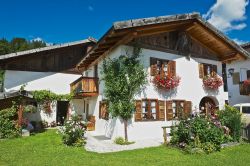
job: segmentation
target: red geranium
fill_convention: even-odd
[[[173,89],[179,86],[180,81],[180,77],[178,76],[174,76],[170,77],[166,76],[162,77],[164,76],[157,75],[156,77],[155,75],[153,82],[155,85],[156,86],[160,88],[163,88],[167,90]]]
[[[223,81],[221,77],[217,75],[215,76],[207,76],[203,78],[203,85],[204,87],[209,89],[216,90],[221,86],[223,85]]]
[[[248,87],[250,84],[250,80],[245,80],[244,79],[243,84],[244,87]]]

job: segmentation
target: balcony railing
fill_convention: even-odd
[[[250,94],[250,81],[242,81],[244,82],[240,82],[239,86],[240,90],[240,94],[243,95],[249,96]]]
[[[74,82],[70,84],[71,88],[71,91],[74,95],[74,97],[88,97],[97,96],[98,94],[98,78],[92,77],[81,77],[75,81]]]

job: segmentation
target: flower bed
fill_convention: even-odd
[[[204,87],[212,90],[216,90],[221,86],[223,85],[223,81],[221,77],[217,75],[215,76],[207,76],[203,78],[203,85]]]
[[[181,78],[178,76],[169,77],[167,76],[163,77],[159,75],[158,75],[154,77],[153,82],[154,83],[156,87],[161,88],[168,90],[173,89],[179,86],[180,80]]]
[[[232,142],[236,142],[240,141],[240,130],[241,122],[240,113],[230,106],[225,106],[225,110],[221,110],[219,116],[208,117],[202,116],[197,116],[191,119],[179,121],[181,122],[178,125],[171,128],[171,139],[170,143],[173,145],[183,149],[191,153],[204,153],[202,152],[210,153],[221,150],[222,144]]]

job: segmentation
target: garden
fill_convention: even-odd
[[[133,165],[206,165],[232,165],[237,166],[248,165],[250,162],[249,153],[250,155],[250,144],[242,144],[238,146],[224,148],[220,152],[216,152],[208,155],[206,154],[195,154],[191,155],[172,147],[161,146],[159,147],[136,150],[102,154],[87,152],[81,147],[73,147],[64,145],[59,134],[56,134],[57,130],[51,129],[33,136],[20,138],[0,140],[0,165],[131,165],[131,161],[133,161]]]

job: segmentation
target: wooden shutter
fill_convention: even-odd
[[[135,118],[135,121],[141,121],[142,119],[142,101],[138,100],[137,99],[136,104]]]
[[[107,103],[106,101],[100,101],[99,106],[99,119],[106,119],[107,120],[109,116],[108,112],[108,108]]]
[[[212,76],[216,76],[217,74],[217,65],[212,65]]]
[[[158,120],[160,120],[164,121],[165,119],[165,102],[160,100],[158,100]]]
[[[199,78],[203,78],[204,76],[204,64],[199,64]]]
[[[235,85],[239,84],[240,80],[240,73],[238,72],[235,73],[234,72],[232,77],[233,81],[234,86]]]
[[[166,101],[166,106],[167,116],[167,120],[173,120],[173,110],[172,105],[173,101]]]
[[[176,62],[174,61],[169,61],[168,64],[168,75],[169,77],[176,76]]]
[[[150,57],[150,72],[151,76],[153,76],[157,75],[157,59],[152,57]]]
[[[184,104],[184,111],[185,117],[189,117],[192,111],[192,102],[190,101],[185,101]]]

